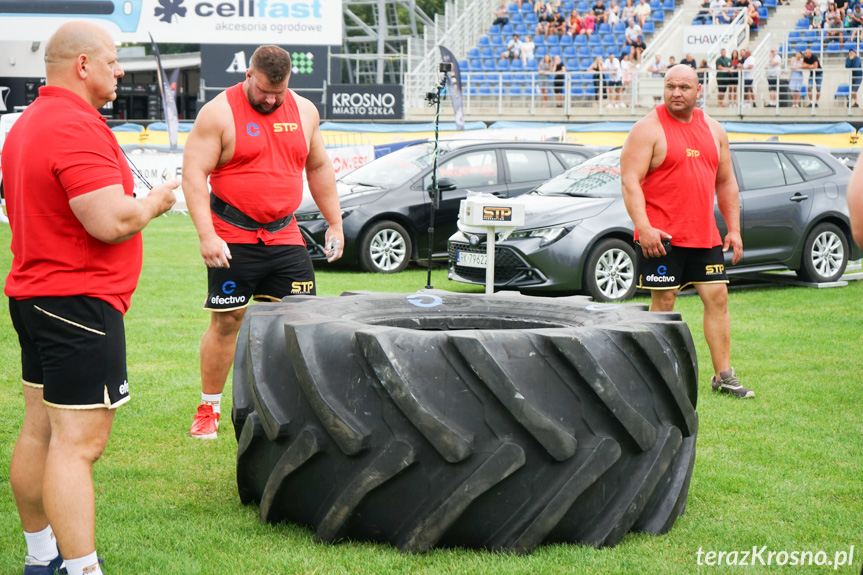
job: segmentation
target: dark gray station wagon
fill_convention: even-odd
[[[602,302],[630,299],[635,290],[633,226],[625,208],[621,192],[619,149],[585,161],[527,194],[526,226],[496,245],[495,260],[495,282],[497,289],[511,289],[534,294],[585,293]],[[740,189],[743,259],[735,266],[730,265],[731,253],[725,254],[728,274],[793,269],[802,280],[813,282],[833,282],[843,274],[848,261],[863,256],[851,239],[846,197],[850,170],[821,146],[765,142],[731,143],[732,161]],[[485,284],[485,240],[458,232],[449,239],[450,279],[468,283]],[[720,232],[725,235],[726,227],[717,207],[715,211]]]

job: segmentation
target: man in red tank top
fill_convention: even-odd
[[[711,355],[714,373],[711,383],[712,390],[742,398],[754,397],[754,392],[740,384],[730,363],[730,318],[727,305],[727,282],[723,252],[733,251],[732,263],[736,265],[742,254],[742,241],[740,232],[738,186],[733,172],[727,134],[720,124],[695,107],[701,89],[694,69],[678,64],[665,74],[664,102],[634,125],[622,149],[621,164],[623,195],[628,212],[635,226],[636,256],[638,287],[651,290],[651,311],[672,311],[679,288],[691,285],[695,287],[704,305],[704,333]],[[714,217],[714,194],[729,230],[722,242]]]
[[[208,270],[208,293],[204,308],[211,311],[211,322],[203,337],[200,350],[202,397],[189,434],[200,439],[216,439],[219,420],[221,396],[233,359],[237,335],[246,309],[253,299],[275,301],[290,295],[312,295],[316,294],[314,269],[293,214],[302,201],[304,169],[311,194],[329,227],[326,233],[327,259],[331,262],[341,257],[344,238],[333,167],[325,149],[319,129],[319,114],[313,103],[287,89],[292,65],[290,55],[278,46],[260,46],[252,56],[244,81],[218,95],[201,109],[184,148],[183,187],[189,211],[200,239],[200,252]]]

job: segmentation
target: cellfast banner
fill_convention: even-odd
[[[328,120],[373,120],[404,119],[403,94],[403,89],[402,85],[344,84],[334,84],[329,86],[328,90],[326,114]]]
[[[87,19],[104,26],[118,42],[148,42],[150,33],[162,43],[261,44],[342,45],[342,0],[76,0],[50,1],[0,0],[0,39],[12,41],[44,41],[63,23],[71,19]]]

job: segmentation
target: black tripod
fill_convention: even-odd
[[[443,62],[438,65],[441,77],[433,92],[426,92],[426,100],[429,105],[435,106],[433,164],[431,187],[428,191],[431,199],[430,222],[428,230],[429,236],[427,282],[426,289],[433,289],[431,282],[432,259],[434,244],[434,229],[435,213],[440,204],[440,190],[437,175],[437,162],[439,150],[439,122],[442,93],[446,84],[447,74],[452,70],[452,64]]]

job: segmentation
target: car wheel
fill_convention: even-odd
[[[382,221],[373,225],[363,236],[360,243],[359,264],[364,271],[379,273],[396,273],[404,270],[409,262],[412,248],[410,237],[404,227],[397,223],[390,221]]]
[[[637,304],[596,304],[583,297],[548,299],[509,294],[479,295],[430,290],[409,294],[350,292],[338,297],[307,297],[250,306],[238,341],[234,375],[234,425],[239,433],[236,464],[238,493],[243,504],[258,503],[261,521],[311,525],[320,541],[365,540],[390,543],[404,552],[424,552],[434,547],[461,547],[526,552],[545,542],[614,546],[630,531],[665,534],[684,510],[695,457],[698,422],[696,354],[691,334],[678,313],[654,313]]]
[[[636,290],[635,273],[635,254],[634,249],[630,243],[619,239],[609,238],[599,242],[590,253],[587,259],[583,273],[583,283],[584,291],[596,301],[610,302],[630,299]]]
[[[829,223],[823,223],[816,226],[807,237],[805,242],[801,265],[797,272],[798,277],[805,281],[818,283],[835,281],[841,277],[847,266],[849,250],[848,241],[844,233],[836,225]]]

